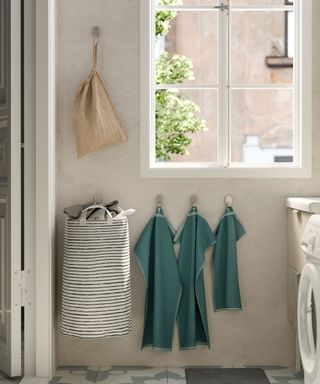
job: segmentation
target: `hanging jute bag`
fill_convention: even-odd
[[[110,98],[101,78],[96,69],[98,41],[96,37],[93,42],[93,66],[90,74],[88,78],[80,83],[76,93],[74,107],[73,122],[76,138],[77,152],[79,158],[93,151],[108,145],[119,143],[127,140],[127,136],[120,124]]]

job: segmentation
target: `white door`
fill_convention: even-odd
[[[21,26],[20,11],[20,0],[0,0],[0,370],[10,376],[21,376],[21,265],[21,143],[21,57],[20,30]]]

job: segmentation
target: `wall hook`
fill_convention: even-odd
[[[160,194],[156,196],[156,200],[155,198],[157,208],[162,208],[163,200],[163,196]]]
[[[93,199],[93,203],[96,204],[101,204],[103,200],[101,194],[96,193],[95,195],[94,193]]]
[[[226,195],[225,198],[225,205],[228,207],[232,207],[233,199],[231,194],[230,193]]]
[[[98,38],[100,34],[100,30],[98,26],[94,26],[92,29],[92,35],[94,39],[98,39]]]
[[[198,197],[195,195],[191,195],[190,198],[190,205],[193,207],[195,207],[198,201]]]

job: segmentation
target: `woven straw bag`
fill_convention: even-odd
[[[87,79],[81,82],[76,92],[74,105],[73,120],[74,129],[76,137],[77,153],[79,158],[91,152],[106,146],[122,142],[127,140],[127,136],[120,124],[110,98],[101,78],[96,69],[98,40],[95,38],[93,44],[93,67]]]

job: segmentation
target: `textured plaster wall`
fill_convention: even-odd
[[[320,65],[320,1],[314,1],[313,88],[313,178],[305,180],[280,180],[140,179],[139,171],[139,138],[139,0],[58,0],[57,80],[58,96],[58,144],[57,198],[58,246],[57,258],[58,268],[58,303],[60,299],[61,267],[63,255],[63,208],[72,204],[91,200],[96,192],[103,195],[106,200],[119,199],[124,208],[136,207],[137,213],[130,219],[132,245],[136,240],[138,235],[154,210],[154,196],[161,192],[165,198],[165,212],[175,226],[179,225],[188,209],[188,197],[195,192],[199,197],[199,209],[214,228],[223,209],[223,196],[230,191],[234,197],[234,207],[247,229],[247,234],[239,243],[239,270],[244,311],[213,313],[211,302],[210,253],[206,257],[206,280],[208,312],[211,339],[213,346],[211,350],[201,347],[194,351],[179,351],[175,337],[173,352],[140,351],[144,311],[144,288],[142,276],[132,256],[133,307],[134,313],[133,332],[127,337],[96,341],[82,341],[57,334],[58,364],[143,365],[163,366],[168,365],[207,364],[277,364],[292,365],[294,356],[293,335],[286,316],[286,218],[285,197],[292,195],[320,195],[320,135],[319,131],[320,111]],[[78,160],[76,156],[74,135],[72,129],[72,108],[74,92],[80,80],[87,76],[91,62],[91,27],[99,24],[102,33],[99,48],[99,66],[121,120],[129,135],[129,142],[105,149]]]

